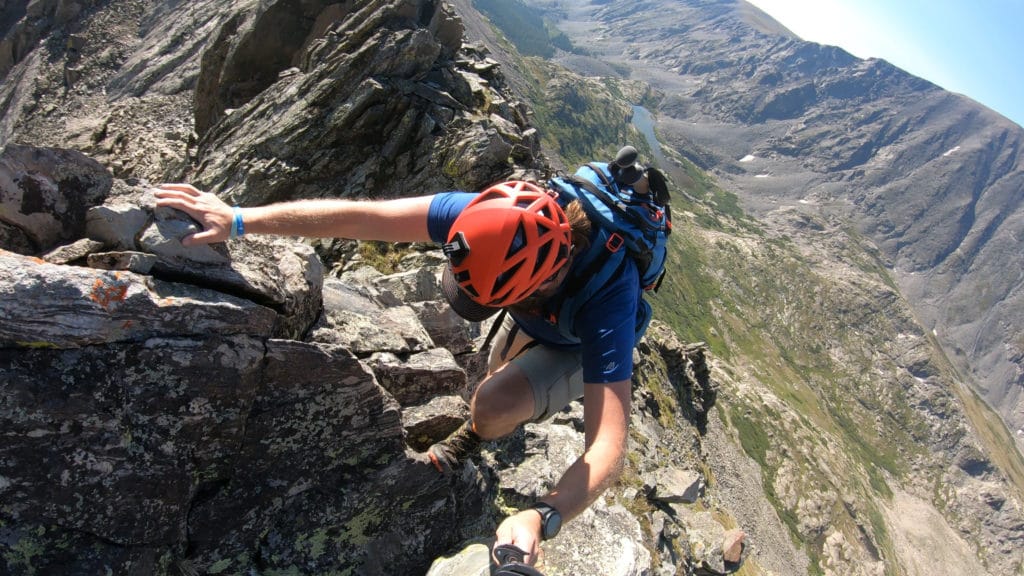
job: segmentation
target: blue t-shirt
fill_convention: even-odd
[[[558,326],[542,314],[528,314],[516,311],[509,312],[524,332],[544,345],[566,349],[580,349],[582,356],[584,383],[606,383],[629,379],[632,374],[632,351],[635,345],[637,311],[640,304],[639,274],[631,258],[626,258],[622,273],[616,275],[584,304],[573,323],[574,338],[568,338],[558,330]],[[428,215],[428,230],[432,240],[443,243],[447,241],[450,227],[461,212],[477,194],[464,192],[437,193],[431,203]],[[582,259],[576,259],[568,277],[581,273],[577,266]],[[551,300],[556,303],[561,295],[556,293]],[[566,281],[558,291],[566,289]]]

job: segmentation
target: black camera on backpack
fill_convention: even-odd
[[[644,166],[638,162],[638,151],[632,146],[627,145],[620,149],[614,160],[608,164],[609,170],[615,182],[622,186],[634,186],[643,176],[647,175],[649,189],[656,201],[662,204],[668,203],[670,199],[667,180],[662,172],[656,168]]]

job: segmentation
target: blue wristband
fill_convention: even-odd
[[[233,212],[233,218],[229,238],[236,238],[244,235],[245,232],[244,227],[244,223],[240,206],[235,206],[232,208]]]

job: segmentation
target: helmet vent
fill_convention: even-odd
[[[514,277],[524,262],[520,261],[513,265],[510,269],[499,275],[496,279],[493,291],[495,292],[499,292],[503,290],[508,282]]]
[[[527,244],[526,239],[526,233],[524,225],[521,220],[518,224],[515,235],[510,243],[508,250],[506,254],[506,259],[510,259],[518,253]]]
[[[472,284],[467,284],[469,285],[463,285],[463,289],[472,296],[475,297],[479,297],[480,295],[478,291],[474,288]]]
[[[534,265],[534,274],[537,274],[544,267],[551,249],[551,242],[546,243],[538,249]]]
[[[506,198],[506,195],[499,191],[494,191],[489,189],[481,192],[477,201],[480,202],[484,202],[490,200],[501,199]]]

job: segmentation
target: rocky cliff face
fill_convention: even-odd
[[[365,565],[364,573],[394,573],[416,568],[458,533],[456,511],[481,519],[483,491],[466,481],[450,485],[407,454],[401,407],[357,354],[402,355],[412,361],[377,360],[379,374],[419,372],[419,385],[400,396],[407,403],[453,394],[466,376],[450,354],[442,355],[409,307],[388,311],[330,281],[325,289],[322,265],[310,246],[273,238],[185,251],[177,240],[196,225],[173,211],[158,211],[142,189],[102,178],[82,189],[83,175],[99,167],[81,154],[8,145],[1,162],[12,186],[4,189],[5,211],[52,216],[80,234],[37,258],[0,250],[4,307],[0,333],[0,385],[3,391],[3,520],[5,572],[15,574],[86,573],[155,574],[268,571],[297,565],[314,572]],[[461,506],[433,510],[433,504],[456,497]],[[433,503],[421,514],[409,511],[416,501]],[[27,201],[29,191],[41,191],[41,201]],[[331,313],[324,313],[323,293],[329,296]],[[416,543],[408,544],[408,530],[417,533]]]
[[[579,407],[489,446],[455,478],[442,478],[417,453],[458,425],[467,413],[466,400],[480,374],[479,326],[466,324],[438,302],[439,253],[411,246],[396,272],[385,275],[363,266],[371,251],[345,243],[253,238],[186,250],[177,241],[196,226],[181,214],[154,208],[148,183],[188,179],[243,204],[307,197],[383,197],[457,187],[472,188],[513,173],[533,173],[546,165],[525,106],[509,91],[495,62],[463,40],[461,21],[447,4],[423,0],[356,2],[54,2],[2,3],[0,206],[0,428],[0,556],[5,574],[253,574],[295,573],[418,574],[471,538],[487,538],[510,508],[526,504],[555,480],[583,446]],[[544,568],[550,574],[647,574],[656,566],[723,573],[737,568],[724,562],[740,552],[734,519],[708,494],[703,437],[716,394],[703,346],[685,346],[663,325],[640,350],[632,439],[636,446],[626,479],[548,547]],[[782,555],[796,566],[807,561],[788,544]],[[444,571],[465,558],[457,554],[434,567]]]
[[[979,104],[912,76],[882,60],[860,60],[840,49],[802,41],[745,2],[648,2],[616,5],[597,1],[530,2],[565,17],[562,27],[604,63],[610,62],[663,92],[657,107],[659,135],[676,150],[713,173],[741,197],[745,208],[764,217],[793,208],[810,214],[836,215],[851,222],[879,247],[903,294],[970,385],[996,410],[1016,435],[1019,451],[1024,445],[1024,363],[1021,269],[1024,252],[1020,231],[1024,214],[1024,168],[1021,151],[1024,129]],[[590,69],[590,59],[569,55],[562,61],[579,69]]]

